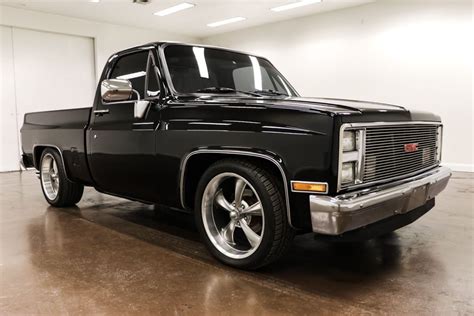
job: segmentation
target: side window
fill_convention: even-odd
[[[145,82],[147,66],[148,57],[149,51],[142,51],[140,52],[127,55],[120,58],[116,63],[110,75],[110,79],[126,79],[131,81],[133,89],[139,93],[141,98],[145,98]],[[133,100],[138,99],[134,93],[131,99]]]
[[[155,97],[159,95],[160,91],[160,86],[156,71],[155,70],[156,65],[152,54],[150,54],[149,57],[147,67],[146,97]]]

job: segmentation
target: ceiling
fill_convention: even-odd
[[[0,0],[0,4],[9,6],[102,22],[159,30],[163,30],[200,38],[212,35],[269,23],[317,13],[330,11],[360,5],[373,0],[323,0],[323,2],[281,12],[269,11],[273,7],[297,1],[295,0],[150,0],[150,4],[136,4],[129,0],[101,0],[97,3],[86,0],[58,0],[54,1],[34,0]],[[156,12],[183,2],[187,2],[195,4],[193,8],[162,17],[152,15]],[[238,16],[245,17],[244,21],[213,28],[206,26],[209,23],[218,21]]]

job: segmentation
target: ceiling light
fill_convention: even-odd
[[[241,21],[246,20],[246,18],[242,17],[233,17],[235,18],[231,18],[224,20],[215,22],[207,24],[207,26],[212,27],[216,27],[224,25]]]
[[[322,2],[322,0],[303,0],[301,1],[292,3],[276,7],[270,9],[273,11],[278,12],[287,10],[297,8],[308,5]]]
[[[154,13],[154,15],[163,16],[164,16],[175,13],[179,11],[180,11],[194,7],[196,5],[189,3],[185,2],[180,4],[179,4],[160,11]]]
[[[101,1],[99,0],[89,0],[89,2],[95,3],[99,3]]]

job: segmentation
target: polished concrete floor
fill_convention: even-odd
[[[314,240],[311,235],[297,236],[289,253],[279,262],[256,272],[245,272],[231,269],[218,263],[210,257],[200,242],[191,216],[100,194],[88,188],[82,200],[75,208],[59,209],[51,207],[44,201],[38,181],[32,172],[0,174],[0,315],[49,314],[105,314],[109,315],[136,314],[236,314],[240,315],[315,314],[465,315],[474,313],[473,227],[474,177],[466,173],[456,173],[445,192],[441,194],[434,209],[415,223],[383,238],[357,244],[333,244]]]

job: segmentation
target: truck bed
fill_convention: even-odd
[[[46,147],[53,147],[58,149],[63,157],[67,175],[70,180],[91,183],[91,178],[87,164],[87,160],[85,144],[85,130],[89,123],[90,113],[93,108],[79,108],[75,109],[27,113],[24,115],[24,123],[21,129],[21,139],[23,154],[23,162],[26,167],[35,167],[37,170],[42,150]]]

